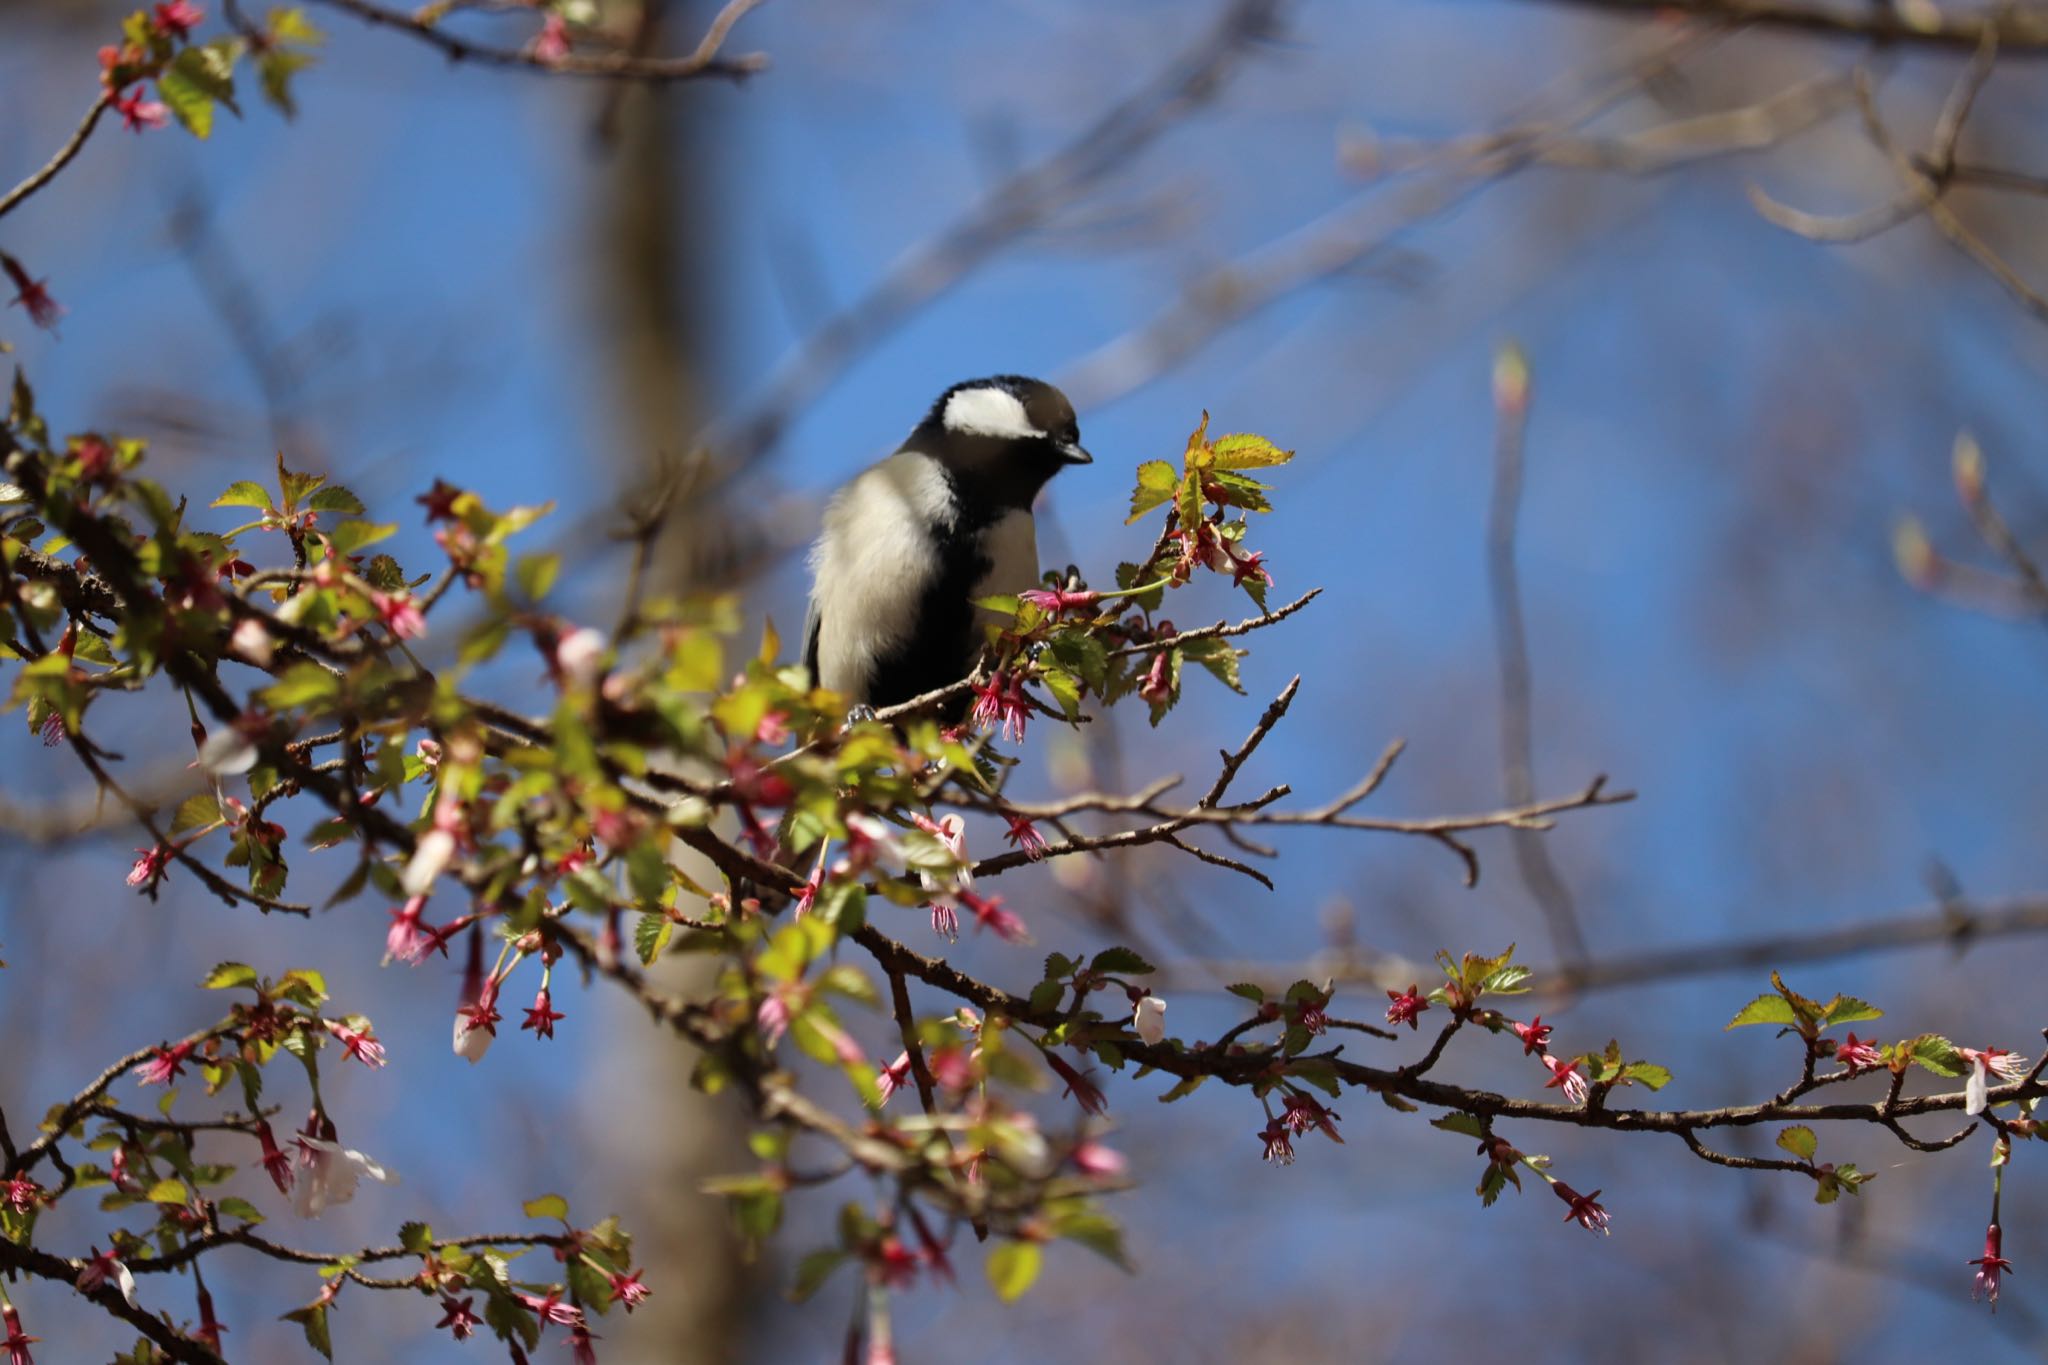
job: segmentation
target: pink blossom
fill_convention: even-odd
[[[569,1344],[571,1348],[577,1365],[596,1365],[596,1355],[592,1343],[598,1338],[590,1330],[586,1322],[578,1322],[571,1328]]]
[[[845,816],[846,836],[846,851],[845,866],[848,873],[857,875],[884,861],[901,861],[904,855],[901,842],[893,825],[870,814],[855,812]]]
[[[17,1309],[11,1304],[0,1305],[0,1326],[4,1326],[7,1335],[0,1342],[9,1351],[8,1365],[34,1365],[28,1347],[42,1339],[24,1334]]]
[[[779,747],[790,738],[787,712],[772,710],[765,713],[757,724],[754,737],[757,743],[771,747]]]
[[[350,1058],[360,1061],[371,1070],[385,1066],[385,1047],[367,1029],[359,1032],[340,1022],[327,1021],[327,1029],[346,1049],[345,1059]]]
[[[1601,1191],[1596,1190],[1590,1195],[1581,1195],[1560,1179],[1552,1182],[1553,1192],[1569,1206],[1564,1221],[1577,1223],[1588,1230],[1606,1235],[1610,1232],[1610,1214],[1597,1200]]]
[[[919,873],[920,882],[927,891],[942,893],[970,888],[973,883],[972,860],[967,852],[964,817],[957,813],[949,813],[937,820],[918,814],[912,814],[912,820],[918,829],[939,842],[951,857],[953,865],[948,874],[921,869]],[[903,856],[900,847],[892,851],[899,857]]]
[[[1074,1166],[1085,1175],[1100,1178],[1114,1177],[1122,1174],[1128,1167],[1127,1159],[1120,1153],[1093,1139],[1083,1139],[1070,1154]]]
[[[17,290],[11,306],[19,306],[25,309],[33,325],[53,332],[57,322],[65,311],[49,294],[46,279],[39,280],[31,277],[25,268],[11,255],[0,251],[0,268]]]
[[[2002,1256],[2002,1228],[1997,1222],[1988,1225],[1983,1257],[1965,1263],[1979,1267],[1972,1292],[1973,1302],[1981,1297],[1986,1300],[1994,1314],[1999,1296],[2001,1274],[2012,1271],[2011,1263]]]
[[[169,0],[169,3],[158,3],[153,6],[152,23],[158,32],[167,37],[185,39],[203,21],[204,13],[200,7],[185,0]]]
[[[1304,1135],[1312,1129],[1319,1131],[1340,1145],[1343,1141],[1335,1126],[1335,1122],[1340,1116],[1309,1096],[1297,1093],[1286,1095],[1281,1120],[1294,1135]]]
[[[1413,1031],[1419,1029],[1418,1016],[1429,1008],[1428,1000],[1419,993],[1419,984],[1412,984],[1406,991],[1390,990],[1386,992],[1391,1002],[1386,1012],[1386,1021],[1397,1026],[1405,1022]]]
[[[1843,1041],[1837,1043],[1834,1056],[1852,1075],[1863,1070],[1875,1068],[1883,1064],[1881,1052],[1874,1039],[1859,1041],[1852,1030]]]
[[[1292,1145],[1290,1132],[1285,1123],[1272,1117],[1258,1135],[1264,1144],[1263,1157],[1266,1161],[1281,1165],[1291,1165],[1295,1156]]]
[[[237,657],[259,668],[268,668],[274,656],[275,642],[261,621],[252,617],[243,619],[235,628],[230,637],[229,650]]]
[[[537,1038],[554,1038],[554,1023],[566,1017],[563,1013],[552,1011],[550,993],[544,985],[537,993],[534,1004],[526,1013],[526,1018],[519,1028],[535,1030]]]
[[[258,1119],[257,1135],[261,1150],[261,1163],[281,1194],[290,1194],[293,1182],[291,1156],[279,1148],[275,1141],[273,1130],[267,1121]]]
[[[401,640],[423,636],[427,629],[425,616],[409,592],[390,594],[373,588],[369,594],[371,603],[381,619],[394,638]]]
[[[1174,691],[1171,670],[1171,650],[1161,648],[1155,652],[1144,679],[1137,688],[1138,696],[1151,706],[1160,707],[1171,703]],[[1161,635],[1171,635],[1171,622],[1162,622],[1160,628]]]
[[[45,748],[53,748],[62,743],[67,733],[66,724],[61,714],[53,711],[46,716],[40,727],[40,737]]]
[[[32,1179],[22,1176],[0,1182],[0,1203],[24,1212],[34,1207],[41,1195],[41,1188]]]
[[[1040,860],[1046,853],[1048,846],[1046,839],[1028,816],[1005,812],[1004,818],[1008,826],[1006,840],[1016,846],[1032,861]]]
[[[202,1284],[197,1290],[197,1300],[200,1312],[200,1322],[194,1333],[195,1337],[209,1346],[218,1354],[222,1349],[219,1337],[229,1330],[216,1319],[213,1299]]]
[[[1086,1075],[1052,1052],[1045,1052],[1043,1056],[1047,1063],[1065,1083],[1067,1087],[1063,1094],[1072,1096],[1086,1113],[1098,1116],[1106,1112],[1107,1104],[1102,1092]]]
[[[1587,1098],[1590,1089],[1586,1077],[1573,1062],[1560,1059],[1546,1053],[1541,1056],[1542,1063],[1551,1071],[1551,1079],[1545,1083],[1545,1088],[1561,1087],[1566,1098],[1571,1104],[1583,1104]]]
[[[197,1045],[191,1041],[186,1041],[173,1045],[165,1045],[158,1048],[153,1058],[137,1067],[134,1072],[138,1085],[165,1084],[183,1074],[183,1065],[191,1056]]]
[[[811,872],[797,895],[793,911],[793,918],[801,919],[813,910],[822,887],[825,869],[821,861]]]
[[[945,901],[934,901],[929,906],[933,932],[951,942],[957,941],[959,930],[957,914],[951,904]]]
[[[1510,1026],[1513,1033],[1523,1042],[1525,1056],[1540,1052],[1546,1048],[1552,1032],[1552,1026],[1543,1024],[1540,1015],[1536,1015],[1529,1023],[1511,1022]]]
[[[167,868],[174,854],[172,846],[160,844],[152,848],[136,850],[141,856],[137,859],[126,879],[127,886],[135,887],[153,885],[162,880],[167,873]]]
[[[472,1311],[473,1297],[457,1300],[445,1294],[440,1302],[445,1315],[435,1324],[436,1328],[448,1328],[457,1342],[470,1337],[478,1326],[482,1325],[482,1319]]]
[[[428,898],[424,894],[414,896],[389,912],[392,922],[387,932],[386,961],[394,960],[416,965],[436,947],[447,956],[446,941],[441,932],[423,921],[423,911]]]
[[[573,688],[586,688],[593,684],[603,672],[603,664],[607,646],[603,635],[594,629],[586,627],[573,630],[556,641],[550,662],[550,671],[558,685]]]
[[[977,928],[989,929],[1005,942],[1020,943],[1029,942],[1029,934],[1022,920],[1003,908],[1001,896],[983,897],[969,890],[961,890],[954,893],[954,898],[974,916]]]
[[[544,1324],[576,1325],[584,1319],[580,1309],[571,1304],[560,1302],[560,1290],[551,1290],[545,1298],[522,1292],[516,1293],[516,1297],[537,1315]]]
[[[929,1069],[935,1082],[944,1089],[962,1093],[976,1083],[975,1068],[967,1049],[959,1046],[941,1046],[933,1051],[929,1060]]]
[[[115,99],[114,107],[121,116],[126,127],[139,134],[146,129],[165,127],[169,118],[169,110],[162,102],[146,100],[144,88],[138,84],[126,94]]]
[[[778,988],[765,996],[756,1009],[756,1027],[761,1035],[764,1046],[772,1049],[784,1034],[790,1022],[791,1013],[788,1001]]]
[[[970,715],[971,722],[978,728],[999,730],[1006,742],[1022,743],[1031,711],[1030,702],[1019,678],[1005,671],[998,671],[987,682],[972,689],[976,699]]]
[[[109,1279],[113,1280],[123,1297],[130,1306],[134,1306],[134,1281],[131,1271],[111,1252],[101,1253],[94,1247],[91,1255],[79,1272],[74,1285],[80,1293],[90,1294],[101,1288]]]
[[[494,976],[485,980],[474,1003],[458,1009],[454,1028],[453,1047],[457,1055],[472,1063],[482,1060],[496,1034],[495,1025],[503,1018],[495,1007],[499,986],[498,979]]]
[[[1988,1105],[1988,1092],[1991,1074],[1996,1073],[2002,1080],[2011,1081],[2023,1078],[2027,1072],[2027,1060],[2013,1052],[1997,1048],[1983,1049],[1959,1048],[1958,1053],[1972,1065],[1966,1085],[1966,1113],[1973,1116],[1984,1112]]]
[[[1020,601],[1032,604],[1052,616],[1057,617],[1069,611],[1080,611],[1092,608],[1101,600],[1101,594],[1093,591],[1069,591],[1065,589],[1034,589],[1018,594]]]
[[[879,1069],[877,1076],[877,1087],[881,1103],[886,1104],[893,1094],[909,1086],[912,1070],[909,1055],[906,1051],[893,1061]]]
[[[895,1233],[886,1233],[880,1239],[875,1248],[871,1263],[875,1276],[890,1289],[905,1290],[913,1287],[920,1258]]]
[[[317,1218],[327,1208],[351,1201],[361,1176],[395,1185],[396,1179],[385,1168],[359,1151],[344,1148],[333,1139],[333,1124],[309,1118],[307,1128],[293,1138],[299,1154],[299,1177],[293,1205],[300,1218]],[[315,1136],[316,1127],[326,1136]]]
[[[641,1270],[636,1269],[629,1272],[615,1272],[610,1275],[610,1288],[614,1301],[622,1305],[629,1314],[640,1303],[650,1296],[651,1292],[640,1279]]]
[[[551,12],[545,16],[541,29],[529,46],[529,54],[538,62],[549,64],[557,63],[570,54],[571,43],[566,22],[560,14]]]

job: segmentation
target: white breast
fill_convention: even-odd
[[[817,684],[863,700],[877,659],[902,642],[911,628],[915,605],[940,566],[930,528],[950,526],[957,515],[951,486],[938,464],[923,454],[909,451],[896,453],[856,477],[833,497],[824,512],[823,531],[809,558],[814,577],[810,613],[820,620]]]

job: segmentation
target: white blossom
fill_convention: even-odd
[[[1138,1001],[1134,1009],[1133,1027],[1147,1045],[1158,1045],[1165,1038],[1165,1024],[1166,1002],[1156,996],[1148,995]]]

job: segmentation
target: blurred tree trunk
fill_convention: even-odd
[[[688,454],[678,447],[699,424],[701,340],[714,322],[704,244],[711,227],[694,204],[716,202],[716,196],[684,195],[707,171],[691,134],[700,102],[687,91],[621,87],[603,94],[594,135],[605,145],[602,190],[593,197],[589,260],[600,335],[609,342],[614,391],[599,398],[611,421],[617,483],[627,496],[657,477],[660,462]],[[643,1264],[668,1268],[629,1328],[615,1317],[610,1329],[616,1358],[651,1365],[726,1365],[740,1357],[747,1274],[722,1201],[699,1191],[704,1177],[735,1169],[747,1159],[728,1110],[687,1083],[696,1053],[636,1017],[625,1023],[633,1046],[608,1079],[640,1078],[625,1107],[642,1139],[620,1152],[614,1187]],[[684,489],[646,586],[655,595],[704,586],[702,561],[680,549],[696,543],[690,525],[717,522],[719,489]],[[648,1],[607,7],[607,24],[640,32],[643,47],[670,42],[699,18],[690,7]],[[670,986],[696,994],[709,988],[706,956],[678,955],[663,966]]]

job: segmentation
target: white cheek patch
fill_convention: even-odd
[[[946,430],[959,433],[1010,438],[1038,438],[1044,435],[1029,421],[1022,403],[1014,394],[1000,388],[980,387],[957,391],[947,400],[942,419]]]

